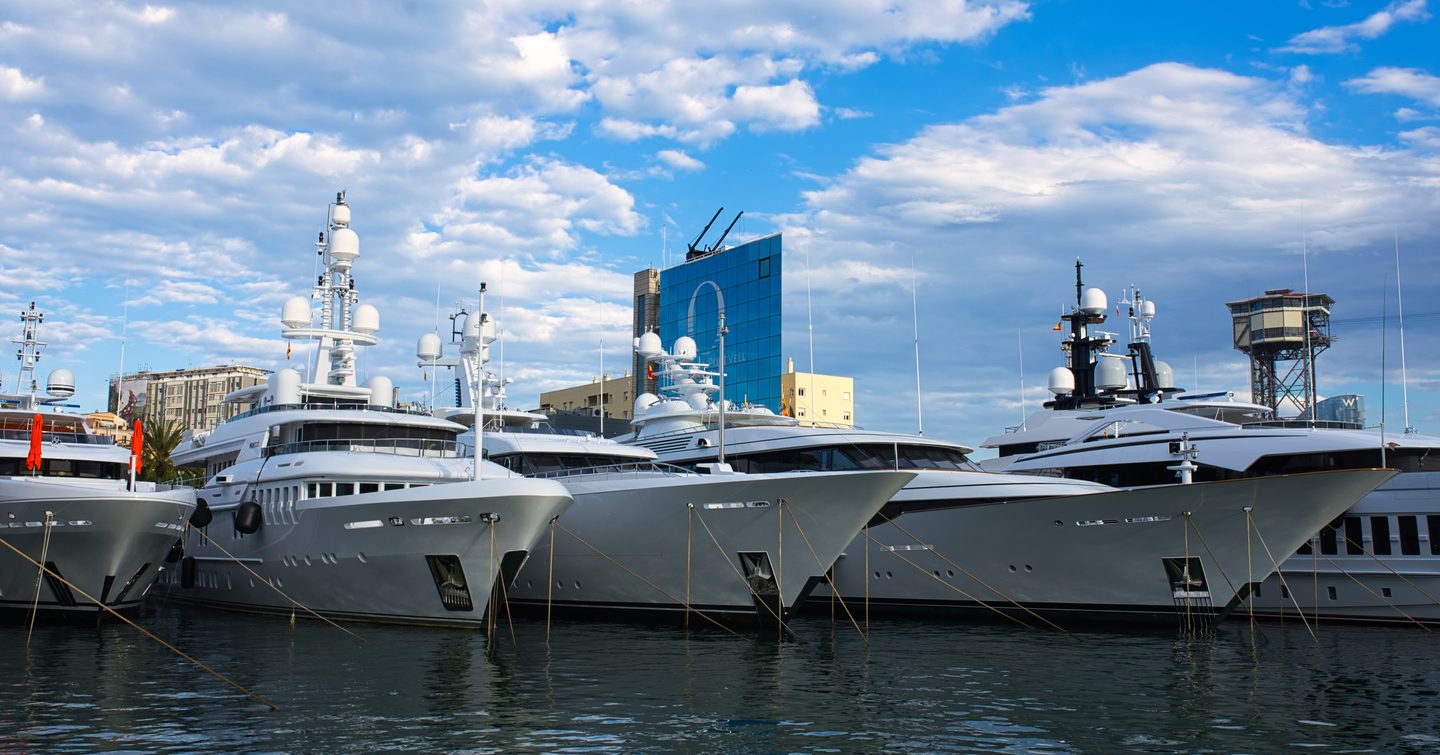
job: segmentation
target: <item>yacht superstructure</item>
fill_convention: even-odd
[[[23,615],[34,609],[49,616],[94,615],[103,609],[128,610],[138,607],[154,583],[196,500],[192,489],[134,480],[137,458],[131,450],[114,446],[112,438],[93,434],[82,418],[53,405],[75,394],[75,380],[67,369],[50,372],[45,395],[39,393],[34,371],[43,343],[37,340],[37,327],[44,319],[32,303],[21,314],[20,369],[14,390],[0,395],[0,540],[12,547],[0,547],[0,610]],[[32,560],[47,565],[45,575]]]
[[[1269,407],[1235,400],[1231,393],[1188,395],[1173,387],[1173,372],[1151,354],[1149,330],[1156,306],[1133,290],[1126,295],[1131,340],[1124,354],[1110,352],[1117,336],[1098,331],[1108,312],[1103,292],[1088,288],[1065,319],[1071,324],[1063,345],[1069,364],[1052,371],[1049,383],[1056,398],[1018,427],[984,441],[1000,455],[984,463],[989,469],[1099,482],[1125,488],[1170,484],[1184,478],[1194,481],[1239,481],[1276,475],[1385,467],[1403,472],[1376,488],[1345,513],[1325,521],[1253,596],[1257,615],[1293,615],[1298,611],[1324,618],[1375,621],[1440,620],[1440,438],[1409,433],[1389,436],[1341,423],[1277,418]]]
[[[1044,612],[1063,617],[1126,620],[1172,619],[1177,615],[1212,619],[1235,607],[1248,582],[1258,582],[1269,569],[1247,576],[1246,535],[1257,530],[1275,547],[1294,549],[1312,528],[1334,516],[1388,476],[1388,472],[1300,476],[1124,492],[1094,482],[982,471],[967,458],[970,449],[933,438],[838,427],[805,426],[762,407],[736,407],[715,397],[714,373],[694,362],[695,344],[686,336],[678,340],[673,355],[663,351],[651,333],[637,341],[637,351],[660,379],[665,397],[645,393],[636,400],[635,433],[622,441],[654,450],[662,461],[688,467],[722,460],[739,471],[887,469],[915,472],[916,478],[899,491],[846,550],[833,572],[839,595],[847,601],[864,602],[873,610],[930,613]],[[818,590],[813,599],[828,600],[830,594]]]
[[[556,520],[557,535],[541,542],[508,591],[510,604],[600,615],[657,615],[695,610],[728,618],[780,620],[820,582],[843,548],[913,474],[886,470],[813,473],[737,474],[719,464],[706,466],[707,475],[657,462],[654,451],[595,436],[559,433],[549,428],[546,415],[510,410],[505,405],[505,384],[485,369],[495,324],[483,310],[466,319],[458,357],[442,357],[438,335],[422,336],[416,354],[422,366],[452,366],[459,375],[460,406],[435,410],[437,415],[480,427],[480,443],[489,459],[520,475],[558,480],[572,493],[575,503]],[[471,386],[483,386],[478,397]]]
[[[351,210],[341,194],[329,210],[329,229],[316,246],[326,265],[309,300],[298,296],[284,303],[282,337],[316,344],[308,382],[293,368],[280,369],[264,385],[231,393],[226,400],[254,402],[255,408],[230,419],[205,436],[195,436],[173,453],[176,464],[203,468],[206,476],[195,523],[185,541],[185,557],[171,597],[216,607],[289,614],[302,606],[328,617],[416,624],[480,626],[495,586],[513,577],[552,519],[568,506],[572,498],[558,482],[515,478],[507,470],[482,460],[458,441],[464,425],[395,407],[392,383],[381,375],[357,384],[355,348],[376,343],[380,317],[375,307],[360,303],[350,268],[359,254],[358,237],[350,227]],[[319,325],[312,325],[311,299],[320,302]]]

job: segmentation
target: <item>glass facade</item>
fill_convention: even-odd
[[[719,371],[718,319],[719,299],[723,298],[729,335],[726,340],[726,398],[732,402],[764,405],[777,413],[780,409],[782,363],[781,354],[781,301],[782,243],[780,234],[773,234],[677,265],[660,272],[659,335],[667,351],[681,335],[690,335],[697,343],[698,360]],[[693,331],[686,320],[693,297],[694,303]],[[717,298],[714,287],[704,285],[708,280],[717,286],[723,295]]]

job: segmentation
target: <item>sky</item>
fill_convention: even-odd
[[[1233,349],[1227,302],[1285,286],[1332,295],[1335,344],[1317,360],[1320,395],[1364,394],[1369,423],[1416,430],[1440,433],[1440,23],[1428,0],[1170,3],[991,0],[741,0],[694,3],[535,0],[455,3],[0,2],[0,312],[34,301],[45,312],[43,372],[63,366],[76,374],[81,408],[103,408],[111,374],[240,362],[274,370],[287,364],[278,318],[285,298],[309,293],[327,202],[344,189],[362,245],[355,272],[362,299],[381,309],[381,343],[362,354],[360,375],[387,374],[406,400],[424,400],[429,389],[413,356],[417,337],[486,281],[501,330],[511,406],[534,407],[540,391],[573,385],[629,362],[632,273],[678,256],[718,207],[746,212],[728,241],[784,233],[785,350],[803,372],[812,364],[806,310],[813,311],[813,369],[856,378],[856,419],[869,429],[915,431],[975,446],[1039,406],[1049,370],[1062,363],[1055,318],[1073,298],[1074,260],[1113,301],[1129,285],[1155,301],[1154,346],[1185,388],[1249,395],[1246,357]],[[0,380],[11,389],[18,365],[5,361]],[[1402,382],[1399,301],[1405,316]],[[914,375],[919,327],[920,401]]]

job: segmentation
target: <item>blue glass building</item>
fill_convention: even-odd
[[[660,272],[659,288],[658,331],[665,349],[670,350],[678,336],[689,335],[697,341],[698,360],[719,369],[718,321],[719,305],[723,297],[729,334],[726,340],[726,398],[735,403],[759,404],[780,412],[782,362],[781,341],[782,238],[777,233],[695,258]],[[692,298],[695,304],[693,324],[687,322]]]

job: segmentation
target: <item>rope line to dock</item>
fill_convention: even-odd
[[[53,529],[53,512],[46,510],[44,528],[42,539],[40,560],[39,561],[40,567],[37,571],[26,639],[26,647],[28,651],[38,610],[38,601],[45,571],[43,565],[48,557],[48,547]]]
[[[952,560],[942,553],[932,548],[931,552],[948,565],[953,567],[974,581],[980,584],[1007,602],[1041,622],[1062,633],[1071,634],[1063,628],[1012,598],[1004,592],[993,586]],[[919,544],[925,544],[919,538],[894,520],[885,516],[883,512],[878,515],[887,522]],[[942,584],[948,584],[934,575],[930,575]],[[979,601],[984,605],[998,611],[987,602]],[[931,572],[922,569],[926,574]]]
[[[680,602],[676,597],[670,594],[662,588],[600,550],[572,531],[557,522],[555,526],[584,546],[622,570],[644,583],[671,600],[676,602]],[[737,637],[741,635],[719,621],[699,610],[689,609],[706,620]]]
[[[696,518],[700,523],[723,560],[729,565],[732,571],[746,588],[757,604],[764,608],[784,629],[788,630],[782,616],[775,613],[754,588],[749,581],[730,558],[725,550],[720,544],[697,507],[690,504]]]
[[[1380,600],[1413,623],[1429,632],[1430,628],[1401,609],[1383,596],[1375,592],[1375,590],[1337,564],[1327,556],[1325,560],[1342,574],[1353,581],[1372,595]]]
[[[837,599],[849,620],[859,634],[862,640],[868,645],[869,639],[859,625],[842,597],[839,595],[829,568],[822,563],[811,542],[801,526],[800,521],[792,509],[790,516],[818,568],[820,568],[824,579],[831,589],[831,605],[832,623],[834,616],[834,606]],[[780,504],[783,509],[789,506],[782,499]]]
[[[42,573],[50,576],[95,604],[101,609],[117,618],[138,631],[143,635],[161,645],[173,653],[197,666],[258,702],[266,706],[272,711],[278,710],[277,706],[167,642],[145,629],[135,622],[112,608],[104,604],[80,588],[19,549],[1,537],[0,543],[40,569]]]
[[[1365,555],[1387,570],[1391,575],[1396,577],[1418,591],[1433,603],[1440,604],[1440,600],[1435,597],[1381,560],[1374,554],[1364,549],[1363,544],[1357,543],[1347,536],[1345,538],[1347,545],[1353,544]]]
[[[979,599],[955,585],[950,584],[941,579],[930,571],[904,556],[897,551],[893,551],[890,553],[903,562],[909,565],[930,579],[1006,619],[1018,624],[1028,630],[1032,630],[1035,628],[1017,617],[1013,616],[988,602]],[[867,583],[870,576],[867,571],[866,577]]]
[[[554,536],[558,515],[552,517],[549,524],[549,543],[547,585],[546,616],[546,643],[548,648],[550,642],[554,578]]]
[[[299,607],[312,616],[342,631],[360,641],[364,643],[365,639],[328,618],[316,612],[298,601],[273,584],[271,580],[267,579],[259,574],[219,544],[214,538],[202,533],[206,541],[259,581],[279,594],[295,606]],[[187,524],[187,529],[192,525]]]
[[[1305,617],[1298,604],[1295,600],[1289,586],[1280,570],[1280,566],[1274,557],[1257,526],[1254,531],[1274,569],[1275,573],[1281,584],[1284,594],[1294,604],[1301,619],[1313,640],[1318,642],[1318,636]],[[1284,604],[1282,600],[1281,606],[1283,611]],[[1251,513],[1247,511],[1247,519]]]
[[[1215,555],[1197,524],[1193,520],[1191,512],[1186,511],[1184,515],[1187,526],[1193,527],[1202,545],[1216,567],[1220,572],[1232,595],[1238,596],[1239,592],[1226,572],[1221,562]]]

